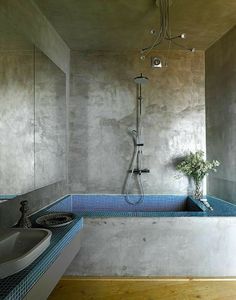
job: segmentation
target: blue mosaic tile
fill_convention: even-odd
[[[50,246],[44,251],[44,253],[25,269],[19,272],[4,279],[0,279],[0,299],[9,300],[22,299],[33,286],[54,262],[60,254],[63,249],[83,227],[83,219],[76,218],[71,224],[64,227],[52,229],[51,228],[52,234]],[[44,213],[42,211],[35,215],[34,219]]]
[[[224,200],[211,196],[207,196],[207,199],[209,203],[213,208],[213,211],[207,211],[207,215],[210,216],[236,216],[236,205],[228,202]]]
[[[59,212],[63,211],[64,212],[72,212],[73,208],[73,204],[72,196],[70,195],[68,195],[50,205],[50,206],[46,208],[47,211],[52,212],[58,211]]]
[[[101,211],[108,212],[106,211],[127,212],[155,212],[159,211],[161,212],[168,211],[172,212],[173,211],[186,211],[191,208],[187,203],[192,200],[185,196],[161,195],[145,195],[142,200],[139,204],[135,205],[130,204],[125,201],[125,195],[72,195],[73,205],[73,211],[78,213],[85,212]],[[139,200],[139,196],[135,195],[130,195],[129,198],[133,203]],[[201,210],[199,207],[198,209],[200,212]]]
[[[64,203],[58,203],[49,208],[49,211],[63,211],[68,207],[68,211],[76,213],[79,217],[181,217],[228,216],[236,216],[236,206],[232,204],[210,196],[207,196],[208,201],[214,209],[213,211],[208,210],[201,202],[190,197],[178,195],[145,195],[143,202],[137,205],[131,205],[125,202],[124,195],[86,195],[83,194],[79,195],[73,195],[65,197],[62,201]],[[133,199],[131,200],[137,200],[139,196],[132,195]]]
[[[50,211],[64,211],[67,206],[70,212],[75,212],[78,216],[91,217],[137,217],[174,216],[189,216],[189,210],[199,216],[204,214],[198,203],[186,196],[176,195],[145,195],[142,202],[137,205],[128,204],[125,200],[124,195],[71,195],[73,196],[64,198],[61,204],[57,203],[49,208],[47,209]],[[139,197],[132,194],[132,201],[136,201]]]
[[[0,200],[8,200],[13,199],[17,197],[17,195],[13,194],[15,195],[8,195],[10,194],[6,195],[2,195],[1,193],[0,198]]]

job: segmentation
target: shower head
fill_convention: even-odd
[[[134,82],[137,84],[146,84],[147,83],[149,79],[146,77],[142,75],[142,72],[141,75],[138,76],[134,78]]]

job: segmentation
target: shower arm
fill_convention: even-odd
[[[143,146],[143,145],[140,140],[141,138],[141,127],[140,122],[141,124],[142,107],[142,99],[143,101],[142,94],[142,86],[140,82],[138,85],[137,83],[137,119],[136,123],[137,129],[137,146]]]

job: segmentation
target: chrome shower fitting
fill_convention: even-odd
[[[213,211],[213,210],[212,206],[211,206],[206,198],[201,198],[203,199],[199,199],[201,203],[202,202],[205,206],[205,207],[212,211]]]
[[[134,147],[133,155],[128,169],[123,188],[123,194],[125,194],[125,198],[126,202],[130,204],[135,205],[139,203],[143,200],[144,194],[142,179],[141,177],[142,173],[149,173],[150,170],[142,167],[142,162],[143,148],[144,144],[142,138],[142,121],[141,117],[142,113],[142,103],[143,99],[142,94],[142,85],[148,83],[148,78],[142,75],[142,72],[141,75],[134,78],[134,82],[135,82],[137,86],[136,109],[136,129],[129,129],[128,132],[132,136]],[[137,186],[139,191],[139,193],[137,201],[132,201],[130,198],[130,185],[132,178],[137,182]]]
[[[134,78],[134,82],[139,85],[146,84],[147,83],[149,79],[146,77],[142,75],[142,72],[141,75],[138,76]]]

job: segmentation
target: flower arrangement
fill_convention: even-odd
[[[188,176],[192,177],[195,185],[195,189],[194,196],[196,199],[200,199],[203,197],[203,193],[201,188],[202,182],[205,176],[209,175],[209,171],[212,171],[217,172],[216,168],[220,165],[219,161],[215,160],[212,161],[212,162],[205,160],[203,151],[198,151],[194,153],[190,152],[190,154],[186,156],[186,158],[181,162],[177,165],[176,169],[181,172]]]

